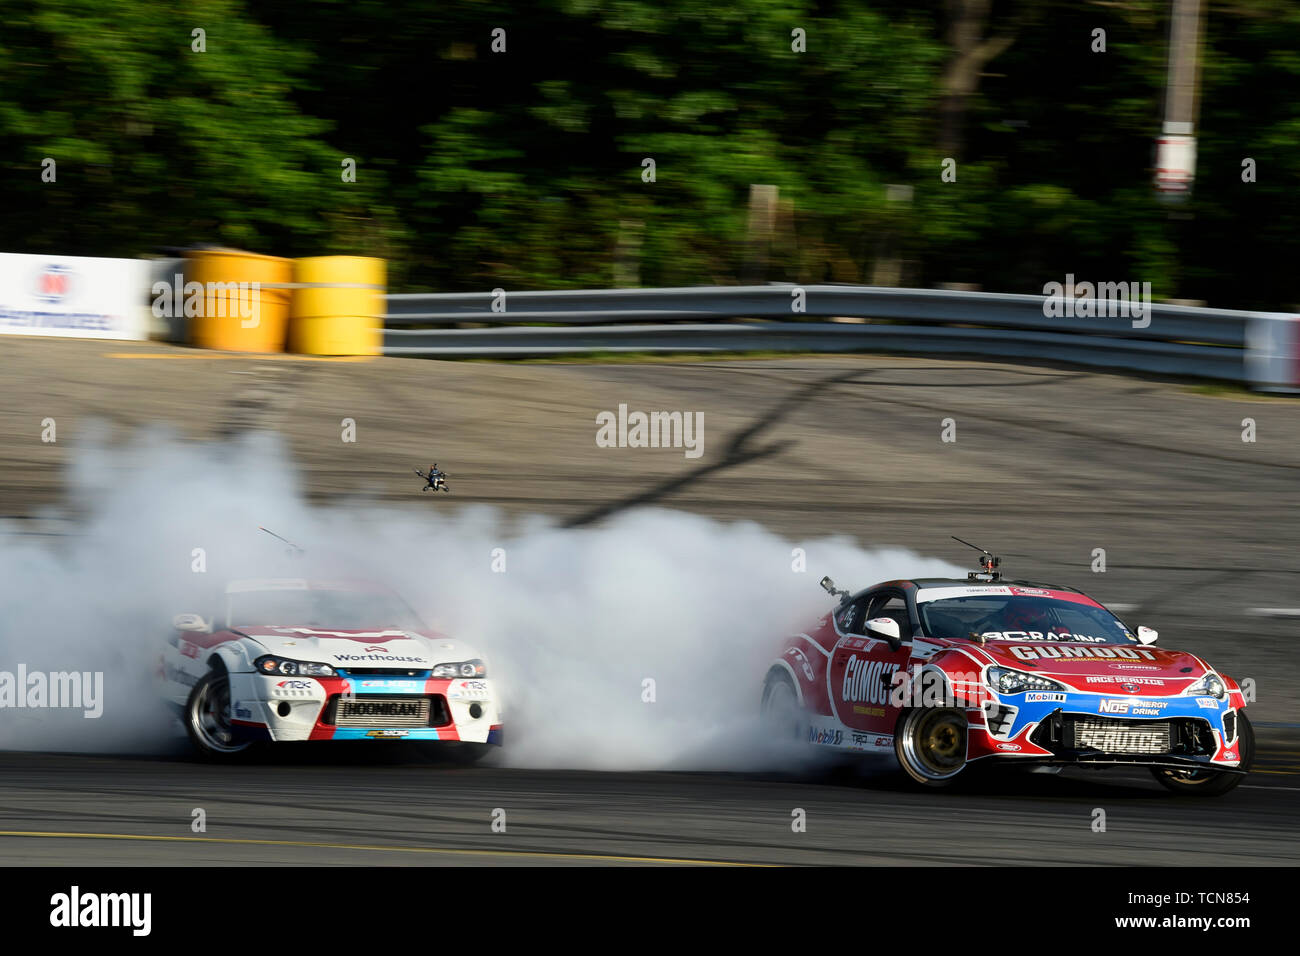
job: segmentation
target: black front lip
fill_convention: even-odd
[[[1179,756],[1164,754],[1150,755],[1128,754],[1114,754],[1091,750],[1081,751],[1061,751],[1049,757],[1032,756],[1018,757],[1008,754],[989,755],[1006,757],[1015,760],[1017,764],[1029,764],[1067,766],[1125,766],[1152,767],[1183,770],[1200,770],[1245,775],[1249,772],[1236,767],[1227,767],[1214,764],[1210,757]]]

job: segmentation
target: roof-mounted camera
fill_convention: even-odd
[[[838,598],[841,604],[851,596],[849,591],[836,588],[834,581],[828,576],[824,576],[819,583],[821,587],[833,596]]]
[[[997,581],[1001,579],[1000,564],[1000,557],[994,555],[989,551],[955,536],[951,536],[953,539],[980,552],[980,570],[968,572],[966,580],[975,581]]]

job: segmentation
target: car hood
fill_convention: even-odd
[[[1210,671],[1201,659],[1190,653],[1147,646],[1125,645],[1088,645],[1069,643],[991,641],[977,649],[994,664],[1050,677],[1078,689],[1105,693],[1120,692],[1160,695],[1180,692]]]
[[[436,664],[472,659],[477,656],[473,648],[461,641],[454,641],[441,635],[396,629],[361,630],[357,629],[334,629],[292,626],[235,627],[232,632],[257,642],[269,653],[295,660],[324,663],[343,668],[354,667],[376,668],[387,666],[410,669],[430,667]]]

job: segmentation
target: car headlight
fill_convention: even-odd
[[[486,668],[484,662],[478,659],[474,659],[469,661],[439,664],[432,669],[432,677],[442,679],[469,678],[482,678],[486,676]]]
[[[313,677],[326,676],[336,676],[336,672],[333,667],[327,664],[312,662],[305,662],[266,655],[258,658],[253,664],[258,672],[268,675],[307,676]]]
[[[990,667],[987,673],[987,680],[991,688],[1001,694],[1015,694],[1030,690],[1067,690],[1062,684],[1040,676],[1002,667]]]
[[[1208,696],[1218,699],[1223,699],[1226,695],[1226,686],[1224,682],[1217,674],[1209,673],[1198,683],[1184,692],[1185,696]]]

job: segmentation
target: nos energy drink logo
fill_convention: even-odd
[[[49,264],[37,274],[35,285],[35,297],[41,302],[47,304],[57,304],[63,301],[71,290],[72,282],[72,271],[70,267],[56,264]]]

